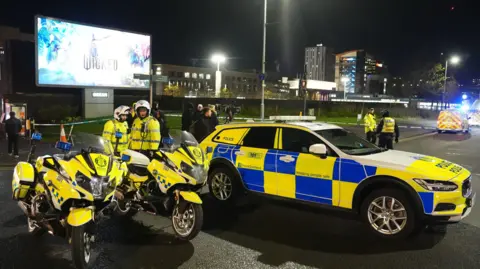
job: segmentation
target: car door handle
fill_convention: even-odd
[[[234,154],[238,156],[244,156],[245,154],[245,152],[243,151],[235,151],[235,153]]]
[[[289,155],[286,155],[282,156],[278,159],[283,162],[288,163],[295,161],[295,158],[293,156]]]

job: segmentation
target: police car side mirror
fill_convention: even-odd
[[[327,149],[325,145],[323,144],[313,144],[315,145],[311,145],[309,149],[309,152],[315,155],[317,155],[321,157],[323,159],[327,157]]]

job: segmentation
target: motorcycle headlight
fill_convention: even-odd
[[[96,199],[103,199],[106,195],[112,191],[113,191],[114,186],[109,182],[109,178],[108,176],[104,177],[95,177],[95,176],[91,178],[90,179],[83,175],[79,175],[76,177],[76,181],[78,185],[87,191],[91,193],[95,200]]]
[[[192,177],[196,180],[198,184],[200,184],[204,182],[206,178],[206,172],[203,165],[197,165],[193,166],[193,167],[184,162],[182,162],[180,166],[183,173],[184,173]]]
[[[447,181],[443,181],[424,179],[413,179],[413,180],[425,189],[431,191],[447,192],[456,190],[458,187],[455,183]]]

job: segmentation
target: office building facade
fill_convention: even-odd
[[[335,82],[335,55],[332,48],[329,48],[320,44],[315,47],[309,47],[305,48],[305,70],[307,79],[313,80]]]
[[[335,81],[339,90],[348,93],[375,93],[371,91],[377,91],[369,85],[377,85],[376,81],[383,83],[385,79],[385,74],[386,66],[375,59],[374,57],[363,50],[354,50],[341,53],[336,55],[335,74]]]

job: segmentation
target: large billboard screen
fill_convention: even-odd
[[[134,79],[134,74],[149,74],[151,69],[151,36],[79,24],[49,17],[37,16],[35,21],[36,55],[36,80],[38,86],[55,86],[85,88],[99,87],[118,88],[149,88],[149,81]]]

